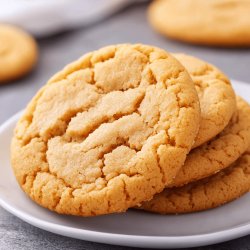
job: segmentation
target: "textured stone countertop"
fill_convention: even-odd
[[[218,66],[231,78],[247,82],[250,84],[250,49],[222,49],[199,47],[180,43],[168,40],[155,33],[149,26],[146,19],[146,4],[139,4],[130,7],[110,17],[104,21],[100,22],[83,29],[68,32],[38,41],[40,48],[40,56],[38,65],[33,73],[20,81],[0,86],[0,123],[3,123],[5,120],[24,107],[30,99],[52,74],[56,72],[68,63],[77,58],[85,52],[96,49],[105,45],[128,42],[134,43],[138,42],[155,45],[166,49],[172,52],[183,52],[188,53],[206,60]],[[61,249],[59,250],[68,249],[108,249],[112,250],[133,249],[124,247],[112,246],[87,242],[60,236],[41,230],[31,226],[10,214],[0,207],[0,250],[39,249]],[[250,249],[250,235],[239,239],[217,245],[197,248],[201,250],[216,250],[229,249],[245,250]]]

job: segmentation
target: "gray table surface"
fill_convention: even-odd
[[[23,108],[40,87],[44,84],[49,77],[68,63],[77,58],[84,53],[101,47],[105,45],[128,42],[133,43],[139,42],[158,46],[172,52],[183,52],[188,53],[206,60],[216,65],[220,68],[231,78],[243,81],[250,83],[250,49],[219,49],[193,46],[168,40],[155,33],[150,27],[147,22],[146,15],[146,4],[138,4],[125,9],[103,21],[82,29],[63,33],[52,37],[39,40],[40,54],[39,62],[35,70],[27,77],[19,81],[13,83],[0,86],[0,123],[2,123],[8,118],[18,111]],[[33,227],[8,213],[0,207],[0,250],[15,249],[87,249],[108,249],[119,250],[131,248],[92,243],[68,238],[56,235]],[[245,250],[250,249],[250,235],[239,239],[216,245],[197,248],[207,250],[214,249],[218,250],[227,249],[232,249]]]

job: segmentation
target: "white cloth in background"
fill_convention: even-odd
[[[102,19],[116,12],[126,6],[137,1],[144,1],[142,0],[0,0],[0,22],[13,24],[23,28],[37,37],[47,36],[60,31],[72,28],[76,28],[81,26],[85,26]]]

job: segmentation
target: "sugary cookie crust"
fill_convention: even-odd
[[[143,45],[119,45],[107,47],[84,56],[54,76],[33,99],[26,109],[25,113],[18,123],[12,143],[12,164],[17,180],[25,192],[35,201],[45,207],[60,213],[86,216],[97,215],[115,212],[120,212],[145,200],[151,199],[155,193],[160,192],[165,186],[170,184],[184,161],[198,131],[200,113],[197,94],[190,78],[186,71],[172,56],[157,48]]]
[[[239,97],[237,97],[237,111],[234,115],[228,126],[216,137],[210,141],[204,144],[198,148],[192,150],[187,157],[185,162],[183,166],[177,175],[172,185],[177,187],[182,186],[186,184],[209,176],[214,174],[219,171],[227,167],[239,158],[247,149],[250,143],[250,108],[249,104]]]
[[[23,31],[16,27],[10,25],[4,24],[0,24],[0,36],[1,40],[0,45],[0,82],[7,82],[18,78],[23,76],[29,72],[34,66],[37,60],[37,53],[38,55],[37,46],[35,40],[29,35]]]
[[[166,189],[161,193],[155,196],[153,200],[145,203],[139,208],[148,211],[162,214],[185,213],[199,211],[214,208],[229,202],[241,196],[250,190],[250,147],[233,165],[211,177],[189,184],[180,188]]]
[[[236,97],[229,80],[223,73],[214,66],[206,62],[194,57],[188,55],[182,54],[173,54],[177,60],[179,60],[187,70],[195,84],[196,89],[199,97],[201,109],[201,119],[199,131],[194,143],[193,148],[197,147],[208,141],[214,137],[224,129],[229,122],[233,114],[236,110]]]
[[[250,21],[249,17],[250,7],[250,0],[211,0],[207,1],[187,0],[178,1],[174,0],[155,0],[150,5],[148,12],[148,19],[153,28],[162,34],[171,38],[190,43],[205,45],[215,46],[244,47],[250,47]]]

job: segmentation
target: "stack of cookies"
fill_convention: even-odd
[[[233,200],[250,190],[250,150],[247,151],[250,144],[250,106],[240,97],[236,97],[228,78],[215,67],[193,57],[181,54],[170,54],[160,48],[139,44],[122,44],[103,48],[85,55],[52,77],[30,102],[16,127],[12,142],[11,151],[12,166],[19,185],[29,197],[40,205],[58,213],[85,216],[91,216],[121,212],[134,207],[157,213],[181,213],[208,209]]]
[[[140,208],[145,210],[163,214],[182,213],[204,210],[216,207],[239,197],[250,190],[250,105],[239,96],[235,98],[233,90],[227,77],[215,67],[191,56],[176,54],[175,56],[186,68],[192,78],[199,96],[201,108],[201,118],[199,131],[192,149],[188,155],[184,164],[172,184],[161,193],[155,196],[151,201],[143,203]]]

